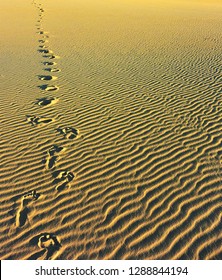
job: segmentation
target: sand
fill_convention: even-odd
[[[114,0],[107,1],[91,0],[13,0],[1,1],[0,22],[1,35],[0,46],[0,120],[1,124],[0,151],[0,259],[56,259],[60,260],[99,259],[222,259],[222,233],[221,229],[222,213],[222,102],[221,69],[222,54],[221,19],[222,1]]]

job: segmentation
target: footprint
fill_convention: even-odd
[[[66,149],[64,148],[56,145],[52,145],[54,146],[51,146],[47,153],[48,153],[49,156],[53,156],[59,153],[60,153]]]
[[[21,227],[24,226],[28,218],[29,209],[26,207],[22,208],[20,208],[17,213],[16,218],[16,225],[17,227]]]
[[[46,258],[46,259],[50,259],[53,255],[56,252],[60,249],[62,245],[61,244],[59,239],[56,235],[50,234],[44,234],[40,236],[38,242],[38,247],[41,249],[45,249],[47,253]]]
[[[44,31],[40,31],[36,33],[43,35],[49,34],[49,32]]]
[[[67,183],[72,181],[75,177],[75,176],[71,171],[61,170],[59,171],[54,172],[53,176],[56,178],[56,181],[66,181]]]
[[[52,169],[54,167],[58,157],[57,155],[63,151],[64,151],[64,148],[62,147],[56,146],[58,145],[54,145],[47,151],[48,157],[46,159],[46,169]]]
[[[23,203],[26,203],[31,201],[36,200],[39,198],[40,194],[35,191],[37,190],[33,190],[28,192],[27,192],[23,194]]]
[[[49,66],[56,65],[58,63],[54,62],[43,62],[43,64]]]
[[[38,39],[39,43],[48,43],[48,40],[44,40],[40,39],[39,41]]]
[[[51,53],[52,55],[53,51],[51,50],[46,49],[42,48],[44,49],[39,49],[38,52],[48,54],[46,53]]]
[[[45,98],[41,98],[37,100],[37,103],[38,105],[44,107],[42,106],[46,107],[54,104],[58,102],[59,99],[54,97],[49,97],[51,98],[46,97]]]
[[[47,71],[52,72],[60,72],[61,70],[57,68],[46,68],[43,70]]]
[[[38,199],[40,195],[34,190],[29,192],[28,192],[22,195],[20,208],[18,210],[16,216],[16,225],[17,227],[21,227],[24,226],[28,218],[28,213],[29,215],[30,210],[28,207],[29,203]]]
[[[57,160],[57,157],[55,156],[50,156],[52,157],[48,157],[46,160],[46,169],[48,170],[53,168],[54,167]]]
[[[48,91],[55,91],[59,90],[59,87],[58,86],[50,85],[51,86],[47,85],[40,85],[42,86],[38,86],[43,90]]]
[[[54,55],[44,55],[43,57],[50,59],[60,59],[60,56]]]
[[[46,49],[49,48],[45,45],[40,45],[38,46],[42,49]]]
[[[61,134],[67,139],[74,139],[78,137],[79,133],[80,132],[76,129],[71,127],[66,127],[64,128],[58,128],[57,131]]]
[[[60,249],[62,247],[60,239],[54,234],[46,232],[45,232],[33,237],[29,242],[30,245],[39,247],[40,251],[31,255],[28,259],[30,260],[43,259],[48,260],[52,258]]]
[[[53,121],[54,120],[50,118],[38,117],[34,115],[32,116],[26,116],[27,121],[33,125],[34,126],[44,125],[49,123]]]
[[[56,185],[55,189],[56,189],[57,192],[60,192],[70,187],[68,186],[67,182],[63,182],[63,183]]]
[[[47,81],[51,80],[55,80],[58,78],[56,76],[46,75],[40,75],[38,76],[39,80],[47,80]]]
[[[56,186],[55,189],[59,192],[64,190],[65,189],[70,187],[69,183],[75,178],[75,176],[72,172],[63,170],[59,171],[57,171],[53,173],[53,176],[55,179],[53,183],[57,185]]]

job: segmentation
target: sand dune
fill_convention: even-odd
[[[44,0],[4,1],[0,14],[1,29],[4,39],[0,45],[1,72],[0,105],[1,134],[0,145],[0,187],[1,259],[222,259],[221,241],[222,197],[222,143],[221,32],[221,17],[222,5],[219,1],[113,0],[108,2],[81,0]]]

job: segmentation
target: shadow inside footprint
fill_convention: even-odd
[[[50,59],[59,59],[60,57],[55,55],[51,55],[50,54],[46,55],[43,55],[43,57]]]
[[[46,68],[43,70],[50,72],[60,72],[61,70],[57,68]]]
[[[34,190],[29,192],[28,192],[22,195],[21,203],[20,207],[17,212],[16,217],[16,225],[17,227],[21,227],[25,225],[26,221],[28,218],[28,214],[30,211],[28,207],[28,204],[32,201],[34,201],[38,199],[40,195],[40,194]]]
[[[27,260],[37,260],[42,256],[45,254],[45,250],[44,249],[38,252],[33,254],[29,257],[28,258]]]
[[[39,48],[43,49],[47,49],[48,47],[45,45],[39,45]]]
[[[17,227],[21,227],[24,226],[28,217],[29,209],[26,207],[19,209],[16,217],[16,225]]]
[[[56,162],[57,157],[56,156],[52,156],[52,157],[47,158],[46,163],[46,168],[48,169],[52,169],[54,166]]]
[[[45,40],[41,39],[37,41],[40,43],[47,43],[48,41],[49,40]]]
[[[43,62],[43,64],[49,66],[56,65],[58,63],[54,62]]]
[[[40,31],[36,33],[43,35],[48,34],[50,33],[45,31],[44,31]]]
[[[45,46],[43,46],[41,50],[40,48],[38,51],[39,53],[43,53],[48,54],[46,53],[51,53],[51,51],[45,48],[48,48]]]
[[[46,98],[41,98],[37,100],[36,104],[38,104],[40,106],[48,106],[56,103],[58,100],[57,98],[50,98],[44,97]]]
[[[78,130],[72,127],[66,127],[64,128],[59,128],[56,130],[66,138],[69,139],[74,139],[78,136],[79,132]]]
[[[30,244],[34,246],[37,246],[42,250],[32,255],[31,256],[30,258],[34,259],[39,258],[45,254],[46,252],[46,260],[51,258],[55,252],[56,253],[62,246],[61,243],[57,236],[53,234],[49,233],[42,233],[32,238],[29,242]]]
[[[47,91],[55,91],[59,90],[59,87],[58,86],[50,85],[52,86],[48,85],[40,85],[42,86],[37,86],[41,89]]]
[[[60,184],[55,187],[56,191],[60,192],[66,189],[67,188],[68,188],[67,182],[64,182]]]
[[[45,162],[46,164],[46,169],[52,169],[54,167],[57,160],[57,154],[58,154],[63,150],[65,149],[62,147],[56,146],[58,145],[54,145],[47,151],[48,157],[47,157]]]
[[[54,145],[51,147],[50,148],[48,151],[48,154],[51,156],[53,156],[58,153],[59,153],[63,150],[65,149],[62,147],[56,146],[58,145]]]
[[[57,79],[57,77],[49,75],[38,75],[39,80],[53,80]]]

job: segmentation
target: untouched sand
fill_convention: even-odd
[[[106,1],[96,0],[13,0],[1,1],[0,22],[1,35],[0,46],[1,80],[0,93],[0,120],[1,124],[0,151],[0,259],[222,259],[222,132],[222,80],[221,76],[222,54],[222,5],[221,1],[115,0]]]

